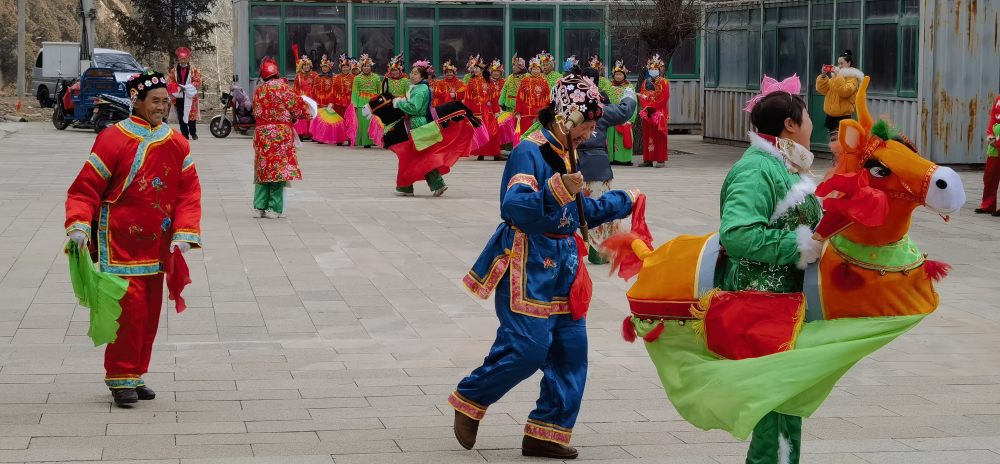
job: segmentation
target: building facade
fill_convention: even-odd
[[[960,1],[950,0],[755,0],[731,2],[706,2],[704,34],[681,47],[668,66],[667,78],[671,81],[671,127],[700,129],[708,141],[746,142],[751,127],[743,106],[758,91],[763,74],[782,79],[798,73],[814,124],[813,150],[828,150],[828,135],[823,128],[823,97],[815,90],[815,80],[824,64],[833,64],[846,48],[853,52],[856,67],[872,78],[868,101],[872,115],[887,115],[929,159],[939,163],[961,164],[986,162],[985,141],[990,110],[1000,90],[1000,37],[997,33],[1000,0]],[[598,53],[610,67],[616,59],[624,59],[635,83],[645,59],[641,49],[616,39],[615,9],[635,1],[566,0],[562,1],[505,0],[468,3],[400,0],[383,3],[339,3],[323,1],[274,1],[234,0],[235,64],[240,84],[249,90],[257,76],[260,59],[272,55],[289,77],[294,76],[293,44],[310,57],[370,54],[382,73],[389,57],[402,51],[408,63],[426,58],[438,66],[446,59],[454,59],[462,74],[469,55],[479,53],[487,61],[500,57],[506,66],[515,51],[527,58],[545,49],[561,60],[572,53],[582,58]]]
[[[838,55],[849,49],[854,53],[855,66],[871,78],[867,101],[873,117],[886,116],[920,149],[922,155],[938,163],[961,164],[985,162],[987,125],[991,108],[1000,88],[1000,60],[997,24],[999,1],[991,0],[965,2],[948,0],[816,0],[808,1],[765,1],[722,4],[708,12],[702,50],[704,135],[709,140],[746,141],[750,125],[748,114],[741,110],[758,91],[763,74],[781,79],[797,74],[803,82],[802,96],[806,99],[814,125],[813,149],[823,149],[830,139],[824,127],[823,96],[815,90],[815,81],[824,64],[836,64]]]
[[[463,76],[469,56],[479,54],[488,62],[500,58],[509,72],[510,57],[516,52],[526,59],[545,50],[561,60],[574,53],[584,62],[588,56],[598,53],[609,66],[617,59],[625,59],[632,83],[639,78],[646,56],[634,47],[625,47],[614,37],[615,23],[612,2],[586,1],[544,1],[516,0],[472,3],[413,1],[378,3],[358,3],[234,0],[234,56],[239,84],[249,91],[256,79],[261,59],[268,55],[276,60],[286,76],[293,77],[295,72],[294,45],[316,62],[326,53],[333,61],[342,54],[357,56],[366,53],[376,61],[376,72],[383,73],[390,57],[402,52],[407,63],[427,59],[437,67],[445,60],[453,60]],[[669,65],[667,74],[672,90],[672,121],[677,127],[700,128],[700,72],[699,39],[685,44]]]

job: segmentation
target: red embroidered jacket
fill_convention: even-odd
[[[493,112],[490,106],[490,102],[494,99],[494,90],[492,82],[483,77],[475,77],[470,79],[465,89],[464,102],[467,107],[476,115],[480,115]]]
[[[438,80],[433,87],[433,99],[432,106],[439,106],[445,103],[453,101],[463,101],[465,96],[466,86],[460,79],[453,77]],[[456,94],[455,98],[451,98],[451,93]]]
[[[200,247],[201,187],[187,141],[165,124],[152,128],[140,118],[134,116],[103,131],[97,138],[87,162],[68,191],[65,226],[67,231],[81,230],[91,238],[91,252],[97,255],[100,271],[125,276],[148,275],[162,272],[171,241],[189,242],[194,247]]]
[[[522,116],[531,117],[535,117],[538,111],[549,104],[551,96],[547,80],[544,76],[529,76],[523,78],[520,85],[516,102],[516,112],[521,113]]]
[[[351,99],[353,88],[354,78],[353,74],[339,74],[333,77],[332,102],[334,105],[346,108],[351,105]]]
[[[665,79],[661,78],[656,80],[653,86],[653,90],[647,90],[648,80],[643,82],[641,89],[641,95],[647,98],[640,99],[642,108],[640,112],[640,117],[650,122],[666,135],[668,130],[670,89],[669,82]],[[661,114],[661,117],[653,117],[657,114]]]

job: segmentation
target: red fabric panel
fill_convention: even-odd
[[[468,156],[471,150],[474,128],[466,121],[450,123],[449,127],[441,130],[443,140],[422,151],[417,151],[411,138],[405,142],[393,145],[390,149],[397,155],[398,161],[397,186],[406,187],[423,180],[426,173],[436,169],[443,175],[447,174],[452,166],[462,157]]]
[[[713,297],[705,318],[705,342],[709,350],[717,355],[726,359],[737,360],[765,356],[790,349],[804,308],[804,295],[800,293],[787,294],[750,291],[748,292],[719,292]]]
[[[183,311],[187,308],[185,302],[181,294],[183,290],[188,284],[192,283],[190,276],[188,267],[182,253],[178,249],[169,254],[165,264],[166,282],[169,293],[169,300],[175,301],[177,314]]]

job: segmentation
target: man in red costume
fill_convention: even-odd
[[[642,120],[643,152],[643,162],[640,167],[654,167],[663,168],[668,157],[669,86],[669,82],[662,75],[666,69],[664,63],[657,53],[647,63],[649,78],[642,83],[640,99],[642,108],[639,113]]]
[[[198,140],[196,125],[200,115],[198,89],[201,85],[200,73],[190,63],[191,53],[188,48],[182,47],[175,52],[178,59],[178,65],[171,69],[167,76],[169,83],[178,85],[172,94],[172,104],[176,109],[176,113],[182,137]]]
[[[162,304],[165,264],[174,249],[185,252],[192,247],[200,247],[201,187],[187,140],[162,122],[170,106],[167,78],[158,73],[147,72],[132,77],[126,85],[133,103],[133,115],[98,135],[87,162],[68,191],[65,226],[69,237],[80,248],[88,247],[97,260],[101,272],[120,276],[128,281],[127,292],[119,302],[122,309],[116,340],[107,346],[105,353],[106,384],[112,391],[115,403],[124,404],[153,399],[156,395],[143,381],[142,376],[148,369]]]
[[[984,175],[984,187],[983,200],[980,207],[974,210],[976,214],[990,214],[994,216],[1000,216],[1000,212],[997,211],[997,194],[1000,187],[1000,150],[998,150],[998,141],[1000,125],[1000,97],[998,97],[991,111],[990,121],[987,130],[987,141],[988,145],[987,150],[987,160]]]

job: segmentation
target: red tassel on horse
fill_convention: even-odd
[[[634,343],[637,337],[636,332],[631,320],[632,316],[630,315],[624,318],[622,325],[622,337],[626,342],[630,343]]]
[[[643,337],[643,340],[648,343],[651,343],[656,341],[664,331],[664,324],[662,323],[657,325],[648,333]]]
[[[953,267],[943,262],[930,260],[926,260],[924,263],[925,270],[928,278],[935,282],[939,282],[944,279],[952,268]]]

